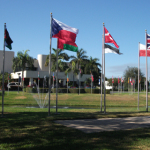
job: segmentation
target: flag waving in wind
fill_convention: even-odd
[[[11,50],[12,48],[11,43],[13,43],[13,41],[12,41],[6,28],[5,29],[5,37],[4,38],[5,42],[5,46]]]
[[[75,42],[76,38],[76,36],[78,33],[78,29],[71,27],[53,18],[52,21],[52,36],[53,38],[57,38],[58,39],[57,48],[62,49],[64,49],[76,52],[78,51],[78,48]]]
[[[113,38],[105,27],[104,26],[105,34],[105,43],[112,43],[117,47],[115,48],[119,48],[119,47]]]

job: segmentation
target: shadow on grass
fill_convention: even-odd
[[[109,114],[104,115],[99,113],[89,113],[67,112],[63,112],[58,115],[54,115],[56,114],[52,112],[50,117],[48,117],[46,112],[20,112],[18,113],[13,113],[5,114],[6,118],[0,118],[0,149],[13,149],[20,150],[29,149],[38,150],[53,149],[57,150],[62,149],[60,150],[66,149],[70,150],[82,149],[80,150],[91,149],[111,149],[113,150],[120,149],[124,150],[137,148],[138,146],[142,147],[143,146],[149,146],[150,134],[150,128],[132,130],[128,131],[118,131],[104,132],[87,134],[75,129],[65,127],[61,125],[57,124],[52,121],[63,118],[64,119],[71,119],[92,118],[97,118],[101,116],[105,116]],[[117,114],[115,113],[111,113],[112,116]],[[125,113],[129,116],[131,114]],[[116,113],[121,116],[122,112],[121,114]]]

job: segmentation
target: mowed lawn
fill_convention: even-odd
[[[37,108],[34,106],[38,106],[35,97],[39,97],[35,94],[19,92],[19,94],[16,92],[5,93],[4,99],[4,117],[0,117],[0,149],[5,150],[10,150],[41,149],[52,149],[56,150],[63,149],[72,150],[79,149],[83,150],[87,149],[93,149],[97,150],[102,149],[114,149],[112,150],[121,149],[150,149],[150,128],[141,128],[133,130],[104,132],[94,133],[87,134],[75,129],[65,127],[59,124],[54,123],[54,120],[61,119],[66,119],[99,118],[117,117],[140,116],[149,116],[150,114],[149,112],[145,112],[146,108],[145,107],[146,102],[145,93],[140,94],[140,111],[137,110],[137,93],[131,95],[124,93],[109,95],[108,93],[106,96],[106,114],[100,111],[101,94],[58,94],[58,110],[57,115],[55,107],[50,109],[50,116],[48,116],[48,108]],[[51,94],[51,106],[56,106],[56,94]],[[66,107],[72,107],[72,109],[66,109]],[[0,100],[0,108],[2,103]],[[65,108],[59,108],[60,106]],[[102,104],[104,103],[102,100]],[[83,108],[85,109],[78,109]]]

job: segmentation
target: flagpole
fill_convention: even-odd
[[[103,36],[104,34],[103,41],[103,49],[104,61],[103,59],[104,63],[104,114],[106,114],[106,101],[105,96],[106,98],[105,87],[105,44],[104,46],[105,41],[105,37],[104,26],[104,22],[103,24]]]
[[[50,116],[50,100],[51,86],[51,47],[52,43],[51,45],[52,39],[52,12],[51,14],[51,21],[50,25],[51,23],[50,28],[50,48],[49,61],[49,96],[48,109],[48,116]]]
[[[140,43],[139,41],[138,52],[138,111],[139,109],[139,74],[140,62],[139,51],[140,53]]]
[[[148,94],[147,89],[148,91],[147,80],[147,30],[145,30],[146,42],[146,110],[148,113]]]
[[[80,71],[81,67],[80,69],[81,66],[79,64],[79,96],[80,94]]]
[[[3,75],[2,88],[2,117],[4,117],[4,73],[5,59],[5,36],[6,22],[4,25],[4,39],[3,52]]]
[[[102,83],[103,79],[103,48],[104,44],[103,41],[104,35],[102,35],[102,66],[101,79],[101,113],[102,111],[102,90],[103,84],[102,86],[103,81]]]
[[[57,113],[57,108],[58,94],[58,49],[57,47],[57,52],[56,55],[57,55],[56,58],[57,56],[56,65],[56,115]],[[57,40],[57,45],[58,47],[58,38]]]

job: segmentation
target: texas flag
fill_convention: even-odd
[[[53,18],[52,21],[52,36],[53,38],[57,38],[58,40],[57,48],[62,49],[64,49],[76,52],[78,51],[78,48],[75,42],[76,38],[76,36],[78,33],[78,29],[71,27]]]
[[[112,43],[117,47],[115,48],[119,48],[119,47],[113,38],[105,27],[104,26],[105,34],[105,43]]]

